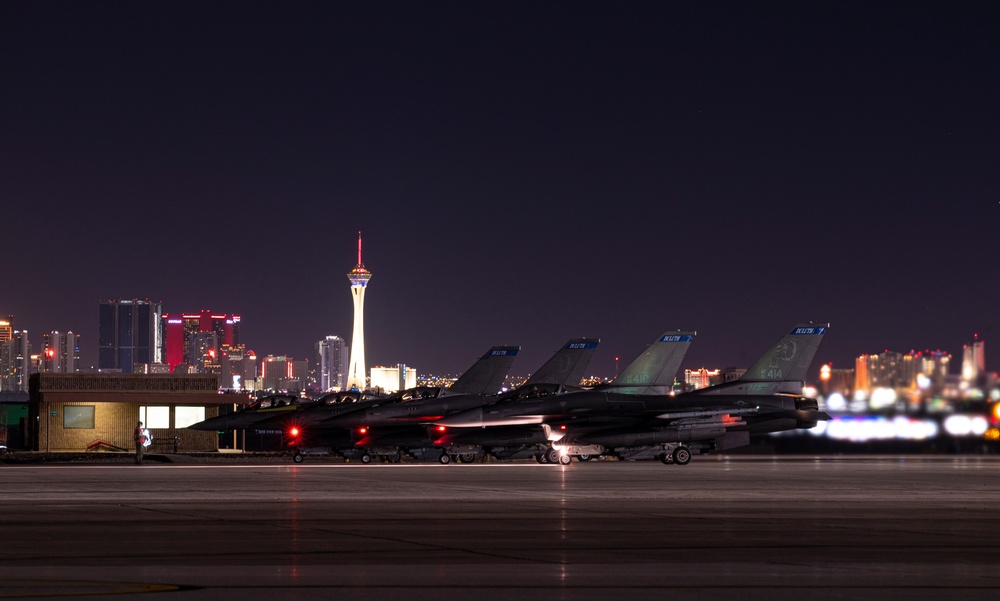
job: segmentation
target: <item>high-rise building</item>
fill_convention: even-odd
[[[362,260],[362,243],[361,234],[359,230],[358,241],[358,262],[355,268],[346,275],[350,279],[354,308],[354,318],[353,335],[350,350],[350,360],[347,377],[347,389],[366,389],[366,377],[363,318],[364,297],[367,284],[373,274],[364,267]]]
[[[0,319],[0,344],[8,341],[12,339],[14,334],[13,325],[13,315],[8,315],[6,319]]]
[[[219,346],[217,333],[213,331],[197,332],[191,338],[189,345],[188,365],[193,368],[194,373],[216,373],[218,365],[218,354]]]
[[[99,356],[98,367],[103,370],[119,370],[123,373],[133,373],[134,364],[162,363],[163,344],[161,323],[162,303],[146,300],[133,299],[129,300],[115,299],[117,300],[101,300],[100,305],[99,338]]]
[[[321,391],[343,390],[346,386],[348,359],[348,346],[345,340],[337,336],[326,336],[325,339],[316,343],[316,349],[319,360],[319,385]]]
[[[220,370],[219,383],[220,389],[237,390],[254,390],[256,375],[256,354],[251,350],[246,350],[244,345],[229,346],[222,345],[219,358]]]
[[[61,333],[53,330],[51,333],[43,335],[43,349],[41,359],[41,371],[48,373],[75,373],[79,371],[79,357],[80,353],[79,336],[71,332]]]
[[[0,391],[9,392],[28,392],[28,383],[31,370],[31,357],[27,331],[12,330],[9,339],[0,344]]]
[[[985,374],[985,356],[984,341],[980,340],[977,333],[972,343],[963,346],[962,379],[968,382],[975,381],[980,375]]]
[[[261,365],[262,390],[283,391],[292,393],[305,390],[305,385],[308,378],[308,360],[295,360],[290,357],[269,355],[265,357]]]
[[[408,368],[405,364],[401,364],[395,367],[382,367],[380,366],[371,368],[371,388],[380,390],[386,392],[395,392],[416,386],[416,372],[414,368]]]
[[[240,331],[241,317],[237,315],[214,313],[208,310],[203,310],[198,313],[166,314],[162,316],[165,343],[164,360],[173,371],[177,366],[186,364],[196,368],[210,359],[205,356],[192,357],[192,342],[199,333],[214,332],[216,342],[215,351],[224,346],[234,347],[240,344]]]

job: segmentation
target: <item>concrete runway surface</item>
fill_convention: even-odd
[[[497,600],[768,599],[998,599],[1000,591],[1000,457],[696,457],[689,466],[667,466],[657,462],[587,462],[564,467],[531,463],[455,465],[419,464],[385,465],[310,464],[230,465],[78,465],[0,466],[3,546],[0,550],[0,599],[167,598],[178,601],[304,599]]]

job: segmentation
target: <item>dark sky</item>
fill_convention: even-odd
[[[850,368],[856,354],[941,348],[958,356],[976,332],[991,345],[998,323],[995,235],[1000,207],[1000,10],[996,2],[411,2],[50,2],[8,0],[0,4],[0,186],[5,264],[0,306],[40,346],[42,333],[55,329],[81,333],[84,364],[96,364],[98,300],[135,297],[162,300],[167,313],[206,309],[243,315],[243,340],[258,353],[312,358],[313,344],[328,333],[350,338],[353,312],[347,274],[356,262],[356,232],[364,231],[365,264],[373,273],[365,305],[367,365],[406,363],[422,373],[459,373],[495,343],[522,345],[513,373],[531,373],[571,336],[601,337],[590,373],[612,376],[616,354],[626,363],[666,329],[699,331],[682,368],[747,366],[797,321],[832,322],[815,362]]]

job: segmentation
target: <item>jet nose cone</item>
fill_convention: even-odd
[[[188,429],[203,431],[215,431],[228,429],[230,417],[227,415],[212,418],[187,426]]]
[[[468,427],[483,427],[483,412],[482,408],[475,408],[456,413],[439,419],[435,423],[442,426],[459,428]]]

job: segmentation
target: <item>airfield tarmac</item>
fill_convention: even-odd
[[[504,600],[603,599],[833,599],[996,599],[1000,592],[1000,458],[994,456],[816,457],[698,457],[688,466],[666,466],[658,462],[592,462],[558,466],[529,463],[364,465],[325,463],[246,465],[0,465],[3,545],[0,551],[0,599],[168,598],[176,601],[306,599]]]

